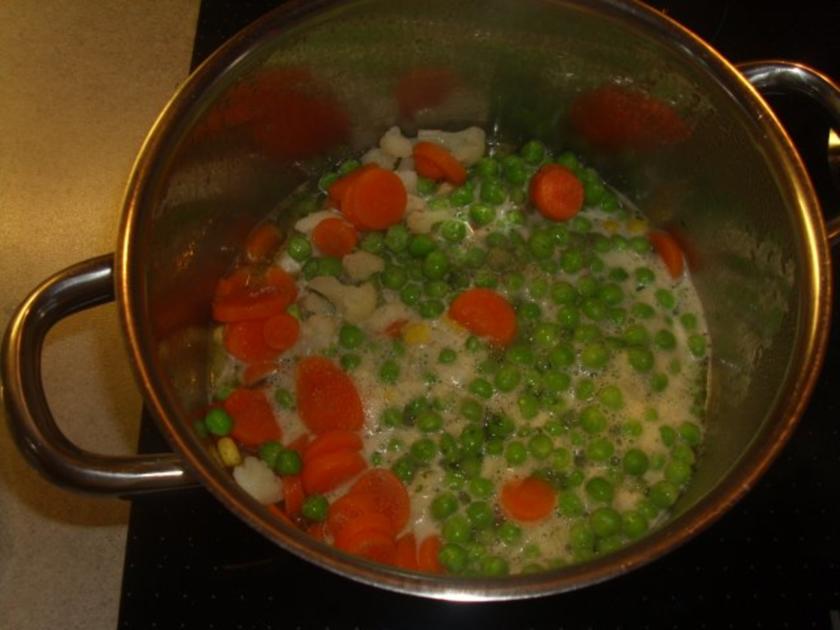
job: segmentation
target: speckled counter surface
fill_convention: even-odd
[[[0,5],[0,211],[0,325],[4,330],[13,310],[30,289],[53,272],[78,261],[114,250],[122,193],[135,155],[157,114],[188,72],[199,0],[157,0],[148,3],[129,0],[4,0]],[[54,487],[31,470],[13,447],[5,421],[0,424],[0,629],[30,630],[116,627],[129,505],[119,500],[80,496]],[[90,451],[128,453],[134,450],[141,401],[132,380],[113,305],[80,314],[58,325],[47,339],[43,366],[49,400],[68,435]]]

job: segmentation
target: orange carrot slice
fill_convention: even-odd
[[[418,569],[424,572],[438,574],[443,572],[443,567],[438,559],[438,555],[442,545],[440,537],[436,535],[431,535],[423,540],[419,546],[418,555]]]
[[[501,346],[508,346],[516,336],[517,328],[516,315],[512,306],[503,296],[489,289],[476,288],[465,291],[455,298],[451,304],[448,313],[449,317],[462,325],[476,335],[487,338],[491,343]]]
[[[395,566],[408,570],[414,571],[418,571],[418,553],[417,549],[416,538],[413,532],[409,532],[396,540],[396,550],[394,560]]]
[[[287,313],[281,313],[266,319],[263,324],[263,334],[266,345],[279,353],[289,349],[296,343],[300,335],[300,325],[297,319]]]
[[[375,511],[387,515],[392,525],[392,530],[395,535],[402,530],[408,522],[410,514],[410,499],[405,485],[388,469],[377,468],[364,473],[351,487],[350,494],[370,494],[374,499],[374,505]]]
[[[320,523],[312,523],[306,530],[309,535],[317,540],[321,541],[321,542],[325,541],[326,535],[326,529],[324,523],[318,522]]]
[[[271,223],[262,223],[252,230],[246,240],[245,249],[247,259],[251,262],[257,262],[268,258],[280,245],[282,235],[278,227]]]
[[[297,368],[296,389],[297,402],[299,415],[308,428],[317,434],[336,429],[357,430],[363,426],[364,415],[360,398],[353,382],[347,374],[325,357],[315,356],[306,358],[300,361]]]
[[[231,436],[245,446],[257,446],[269,440],[279,440],[282,436],[281,428],[276,421],[271,407],[263,392],[259,390],[237,388],[223,401],[223,407],[233,420]]]
[[[335,546],[343,551],[379,562],[388,564],[392,563],[396,554],[396,543],[393,536],[388,531],[387,527],[388,523],[387,518],[380,514],[372,513],[363,515],[347,524],[335,538]]]
[[[417,171],[420,175],[434,179],[445,179],[452,184],[459,185],[463,184],[467,178],[467,173],[465,169],[451,153],[443,147],[435,143],[429,142],[418,142],[413,148],[413,155]],[[431,171],[422,172],[428,168],[429,162],[436,168]],[[435,177],[434,172],[439,172],[440,176]]]
[[[294,517],[299,514],[305,499],[305,493],[302,481],[299,475],[282,476],[282,483],[285,511],[289,517]]]
[[[223,331],[223,343],[227,351],[236,358],[247,363],[265,362],[276,358],[280,352],[267,344],[264,335],[264,320],[244,320],[231,322],[226,324]]]
[[[304,433],[299,436],[294,440],[287,445],[286,448],[292,450],[296,451],[302,458],[305,450],[309,442],[310,435],[308,433]]]
[[[377,503],[376,499],[372,494],[366,493],[348,493],[331,503],[329,507],[327,521],[327,528],[335,538],[345,525],[365,514],[372,513],[377,511]],[[391,526],[389,518],[389,532]]]
[[[537,477],[530,477],[520,480],[513,480],[506,483],[503,487],[501,493],[501,504],[504,511],[510,518],[522,522],[532,522],[542,520],[552,513],[556,499],[555,491],[549,483]]]
[[[384,330],[383,334],[388,337],[394,339],[400,338],[402,334],[402,330],[408,322],[408,320],[400,319],[390,323]]]
[[[352,225],[340,219],[333,217],[322,220],[314,229],[312,233],[312,240],[321,252],[327,255],[340,258],[352,252],[356,247],[358,240],[358,235]]]
[[[667,268],[672,278],[677,279],[683,274],[684,268],[684,258],[683,253],[679,245],[672,235],[665,231],[661,230],[654,230],[649,233],[648,238]]]
[[[394,172],[379,167],[375,167],[364,171],[352,182],[343,199],[341,209],[347,219],[358,228],[364,230],[383,230],[401,221],[405,212],[407,201],[407,193],[402,181]]]
[[[342,208],[343,200],[350,186],[360,175],[366,171],[378,167],[374,164],[365,164],[337,180],[331,184],[328,190],[328,197],[335,207],[340,209]]]
[[[229,322],[263,319],[283,312],[297,298],[297,288],[294,278],[280,268],[270,267],[264,274],[257,274],[250,269],[244,268],[235,271],[229,276],[220,280],[217,286],[212,305],[213,316],[216,321]]]
[[[530,199],[544,217],[556,221],[567,220],[576,215],[582,207],[584,199],[584,190],[582,182],[572,171],[565,167],[557,164],[546,164],[535,173],[530,182],[529,193]]]
[[[357,451],[342,450],[323,454],[304,464],[301,475],[304,489],[307,494],[324,493],[331,491],[343,483],[353,478],[367,467],[367,463]]]
[[[255,385],[276,371],[279,367],[275,361],[261,361],[256,363],[252,363],[248,365],[243,372],[242,379],[242,384],[248,387]]]
[[[304,451],[303,458],[304,464],[324,454],[343,450],[358,451],[362,449],[363,445],[362,439],[357,432],[345,430],[334,430],[323,433],[317,437],[308,445]]]

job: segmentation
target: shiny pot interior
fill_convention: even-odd
[[[364,0],[344,3],[308,2],[278,10],[244,31],[203,65],[174,98],[146,142],[128,189],[117,264],[118,300],[143,393],[168,439],[210,490],[233,512],[283,547],[329,569],[372,584],[426,596],[465,600],[527,597],[571,589],[614,576],[656,558],[702,529],[732,505],[754,482],[783,445],[803,407],[821,360],[827,316],[827,253],[815,197],[793,148],[768,108],[741,76],[702,42],[655,12],[633,3],[536,0],[427,0]],[[457,129],[469,124],[483,125],[495,140],[517,142],[536,136],[554,148],[571,148],[604,174],[609,183],[633,199],[654,224],[667,226],[682,237],[710,329],[713,349],[707,403],[708,438],[691,487],[675,506],[672,521],[649,537],[610,556],[551,572],[493,580],[444,578],[408,574],[344,555],[275,520],[239,489],[192,433],[191,425],[206,402],[209,303],[216,280],[231,265],[250,227],[272,210],[291,207],[290,193],[327,163],[373,145],[384,130],[396,123],[408,132],[420,127]],[[579,136],[568,115],[577,96],[607,84],[620,84],[668,104],[691,132],[675,142],[652,142],[625,150],[596,146]],[[444,97],[429,97],[430,87],[446,86]],[[265,107],[273,99],[283,100],[283,108]]]

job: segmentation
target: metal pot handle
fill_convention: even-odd
[[[775,90],[782,92],[797,92],[813,99],[830,113],[834,120],[837,128],[840,129],[840,86],[827,76],[806,65],[793,62],[776,60],[764,60],[738,64],[737,68],[756,89],[763,93],[768,93]],[[829,243],[834,246],[840,243],[840,215],[826,221],[826,230]]]
[[[57,273],[37,287],[16,310],[8,326],[2,345],[2,373],[3,393],[10,428],[19,448],[35,468],[56,484],[76,490],[100,494],[125,496],[145,492],[177,488],[196,483],[178,457],[171,453],[134,456],[105,456],[84,451],[71,442],[58,427],[49,409],[42,384],[41,355],[44,338],[53,325],[69,315],[114,300],[113,255],[106,255],[82,262]]]

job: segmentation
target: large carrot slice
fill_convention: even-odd
[[[242,384],[248,388],[260,382],[273,373],[279,368],[278,364],[274,361],[261,361],[247,365],[242,375]]]
[[[310,435],[307,433],[303,433],[294,440],[287,445],[286,448],[292,450],[296,451],[302,458],[306,448],[309,443]]]
[[[501,295],[489,289],[476,288],[465,291],[455,298],[451,304],[448,313],[449,317],[462,325],[476,335],[485,337],[494,344],[501,346],[508,346],[516,336],[517,329],[516,314],[510,303]]]
[[[351,479],[366,468],[367,464],[363,457],[357,452],[346,450],[326,453],[305,463],[301,473],[304,489],[307,494],[324,493],[331,491],[343,483]]]
[[[285,511],[288,516],[293,517],[299,514],[305,499],[305,492],[300,475],[289,475],[281,478],[282,483]]]
[[[245,248],[246,255],[249,261],[253,262],[257,262],[266,258],[278,248],[282,239],[282,235],[278,227],[271,223],[262,223],[252,230],[246,239]]]
[[[335,217],[322,220],[314,229],[312,233],[312,240],[321,252],[327,255],[340,258],[352,252],[356,247],[358,240],[357,232],[352,225]]]
[[[273,348],[266,342],[264,334],[264,320],[244,320],[231,322],[226,324],[223,331],[223,343],[227,351],[236,358],[247,363],[265,362],[275,359],[281,352]]]
[[[304,451],[303,458],[304,464],[324,454],[343,450],[358,451],[362,449],[363,445],[362,439],[357,432],[345,430],[333,430],[322,434],[317,437],[308,445]]]
[[[419,175],[436,181],[445,179],[445,173],[437,164],[430,159],[421,155],[415,155],[414,157],[415,169]]]
[[[419,546],[418,555],[418,568],[420,571],[438,574],[443,572],[443,567],[438,559],[438,555],[442,545],[440,537],[436,535],[431,535],[424,539]]]
[[[576,215],[582,207],[584,199],[584,190],[582,182],[572,171],[565,167],[557,164],[546,164],[535,173],[530,182],[529,193],[530,199],[544,217],[556,221],[567,220]]]
[[[289,349],[296,343],[300,335],[300,325],[297,319],[287,313],[280,313],[265,320],[263,324],[263,334],[266,345],[279,353]]]
[[[352,182],[343,199],[341,209],[347,219],[358,228],[364,230],[383,230],[401,221],[405,212],[407,201],[407,193],[402,181],[394,172],[378,167],[373,167],[363,172]]]
[[[331,184],[328,190],[328,196],[330,200],[336,208],[341,209],[344,197],[351,185],[360,175],[366,171],[378,167],[374,164],[365,164],[337,180]]]
[[[501,493],[501,504],[504,511],[510,518],[523,522],[532,522],[542,520],[552,513],[556,499],[555,491],[549,483],[537,477],[528,477],[521,480],[513,480],[506,483],[503,487]]]
[[[391,471],[386,469],[377,468],[364,473],[351,487],[350,494],[370,494],[374,499],[374,506],[376,511],[386,515],[391,522],[394,534],[400,532],[407,524],[410,514],[410,500],[408,492],[404,485]]]
[[[275,418],[271,407],[263,392],[259,390],[236,388],[223,402],[224,409],[233,418],[232,437],[245,446],[257,446],[269,440],[279,440],[282,436],[282,431]]]
[[[318,434],[337,429],[358,430],[364,425],[364,415],[360,398],[353,382],[347,374],[325,357],[316,356],[305,358],[299,362],[297,369],[296,388],[297,404],[300,417],[310,430]]]
[[[350,522],[355,520],[365,514],[372,513],[377,511],[377,503],[376,499],[373,495],[366,493],[348,493],[331,503],[329,507],[327,521],[327,527],[333,536],[337,536],[340,531]],[[391,526],[389,521],[389,532]]]
[[[229,322],[259,319],[263,319],[282,312],[297,298],[297,288],[294,278],[280,268],[271,267],[264,273],[257,273],[249,268],[240,268],[227,277],[220,280],[217,286],[212,305],[213,316],[216,321]]]
[[[421,175],[435,179],[441,178],[423,172],[429,162],[441,173],[443,178],[455,185],[462,185],[467,180],[467,173],[465,169],[451,153],[443,147],[435,143],[429,142],[419,142],[413,146],[413,154],[417,171]]]
[[[388,519],[381,514],[371,513],[363,515],[347,524],[335,537],[335,546],[343,551],[379,562],[388,564],[392,563],[396,554],[396,543],[393,536],[388,530]]]
[[[682,250],[676,240],[669,233],[662,230],[654,230],[649,233],[648,238],[655,249],[666,266],[672,278],[677,279],[683,274],[684,268],[684,258]]]
[[[418,570],[418,555],[416,538],[413,532],[409,532],[396,540],[396,549],[394,563],[397,567],[414,571]]]

